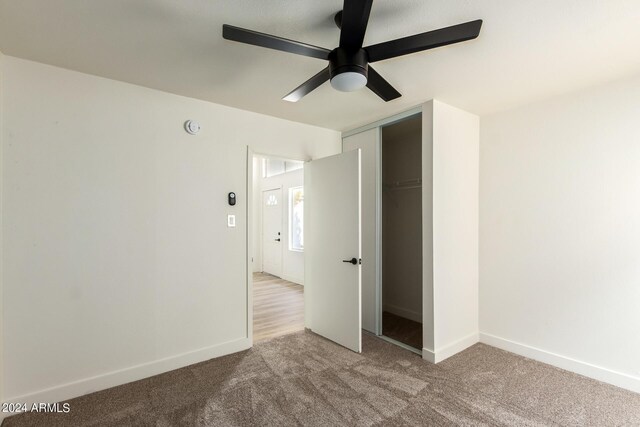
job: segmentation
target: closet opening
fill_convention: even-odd
[[[381,301],[380,308],[381,332],[383,337],[407,347],[421,351],[423,347],[422,308],[423,273],[422,268],[422,121],[421,114],[381,127],[381,179],[382,183],[381,208]]]

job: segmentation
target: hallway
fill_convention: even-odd
[[[304,287],[300,285],[279,278],[266,273],[253,273],[253,291],[254,321],[253,336],[255,342],[298,331],[304,330]]]

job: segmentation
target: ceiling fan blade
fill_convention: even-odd
[[[286,101],[293,102],[297,102],[306,95],[311,92],[317,88],[325,82],[329,80],[330,76],[329,67],[327,67],[315,75],[298,87],[281,99]]]
[[[367,87],[373,92],[386,102],[400,97],[402,95],[381,76],[370,66],[368,68],[368,74]]]
[[[482,24],[482,20],[477,20],[419,34],[398,39],[366,47],[369,58],[369,62],[374,62],[443,46],[473,39],[478,37]]]
[[[340,47],[354,50],[362,48],[373,0],[344,0],[342,15],[340,41]]]
[[[239,42],[263,47],[315,58],[328,60],[330,50],[324,48],[311,45],[275,36],[224,24],[223,27],[223,38]]]

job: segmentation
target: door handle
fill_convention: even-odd
[[[346,263],[350,263],[354,265],[361,263],[361,260],[358,260],[357,258],[353,258],[349,260],[343,260],[342,262]]]
[[[279,238],[275,239],[274,240],[278,242],[279,242],[282,240]]]

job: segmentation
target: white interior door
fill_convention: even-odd
[[[361,216],[360,149],[309,162],[305,168],[305,324],[314,332],[357,352],[361,352],[361,231],[360,220]]]
[[[281,277],[282,271],[282,225],[283,221],[282,212],[282,189],[275,189],[262,192],[262,249],[263,271],[276,276]]]
[[[361,210],[367,213],[361,220],[362,258],[368,261],[362,265],[362,328],[377,335],[381,335],[381,306],[380,289],[381,267],[379,255],[381,250],[380,242],[377,237],[381,235],[381,207],[379,196],[382,192],[381,171],[378,170],[381,164],[380,149],[380,127],[375,128],[343,138],[343,152],[349,151],[360,148],[361,152]]]

